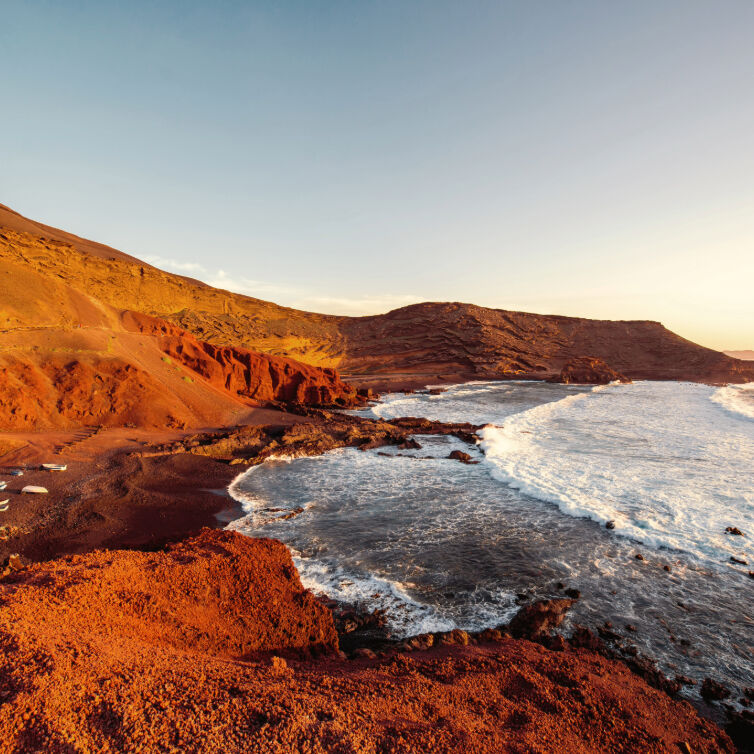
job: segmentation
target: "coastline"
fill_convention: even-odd
[[[24,517],[14,507],[11,525],[33,530],[0,543],[6,552],[22,550],[22,559],[27,563],[105,549],[112,552],[127,549],[160,552],[171,543],[185,542],[206,526],[224,528],[236,507],[228,505],[230,495],[222,494],[244,468],[280,454],[317,455],[338,447],[373,448],[388,444],[398,445],[416,432],[469,436],[477,427],[420,420],[371,420],[328,411],[304,409],[299,415],[272,415],[277,423],[260,423],[241,428],[196,432],[166,433],[112,430],[99,433],[95,447],[88,448],[89,438],[69,447],[70,472],[53,478],[59,487]],[[569,713],[557,712],[565,725],[572,725],[573,714],[598,692],[597,677],[621,676],[625,694],[646,695],[644,680],[662,688],[664,681],[647,665],[635,665],[627,677],[619,668],[629,667],[610,656],[601,639],[586,631],[568,643],[544,634],[532,645],[528,638],[512,638],[503,632],[450,632],[446,637],[425,635],[398,642],[376,641],[370,616],[355,616],[365,630],[345,643],[351,658],[312,660],[294,655],[289,657],[290,673],[269,672],[268,660],[250,668],[240,667],[220,682],[220,688],[238,683],[238,672],[261,695],[272,693],[278,681],[285,681],[294,698],[305,699],[304,684],[325,677],[350,678],[350,693],[373,693],[377,673],[399,674],[398,688],[405,687],[405,667],[427,673],[447,672],[459,685],[490,672],[499,684],[501,661],[523,669],[550,663],[582,677],[586,668],[599,668],[588,684],[577,682],[585,696],[568,704]],[[0,458],[3,465],[33,465],[47,459],[59,436],[35,437],[33,446],[12,450]],[[662,698],[652,697],[652,711],[661,710],[666,731],[675,731],[677,721],[695,719],[690,707],[660,692]],[[409,736],[405,750],[421,750],[430,742],[439,751],[452,751],[460,744],[456,736],[446,740],[425,729],[414,741]],[[655,728],[651,739],[637,738],[634,727],[620,750],[630,751],[642,741],[647,750],[668,751],[663,731]],[[444,718],[454,720],[457,732],[472,724],[473,712],[465,701],[454,711],[442,705]],[[696,721],[717,751],[732,751],[724,735]],[[612,706],[598,704],[600,721],[589,736],[612,736],[615,729],[603,726]],[[336,628],[351,618],[351,606],[325,604],[334,614]],[[531,720],[542,722],[543,709],[531,708],[531,690],[519,699]],[[444,693],[433,680],[418,692],[440,700]],[[352,714],[347,699],[340,695],[338,719]],[[23,482],[36,482],[43,472],[28,471]],[[503,724],[502,737],[520,730],[520,724],[508,729]],[[394,701],[401,707],[406,704],[403,688]],[[184,680],[193,673],[185,663],[180,665]],[[142,690],[147,698],[160,693],[153,687]],[[568,751],[586,750],[573,739]],[[44,564],[30,567],[31,574],[45,568]],[[479,750],[492,750],[497,744],[487,743]],[[492,713],[498,724],[507,717]],[[584,727],[583,719],[568,735]],[[547,682],[539,676],[539,688],[544,689]],[[321,704],[317,695],[308,704]],[[608,693],[619,693],[613,683]],[[187,722],[176,718],[175,726]]]

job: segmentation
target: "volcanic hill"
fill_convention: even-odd
[[[163,271],[117,250],[29,220],[0,204],[0,428],[22,430],[86,425],[211,426],[241,422],[248,408],[271,402],[351,406],[356,399],[352,384],[378,387],[473,379],[524,377],[553,378],[574,358],[600,359],[627,378],[672,379],[743,382],[754,379],[754,365],[689,342],[652,321],[602,321],[490,309],[462,303],[423,303],[370,317],[343,317],[304,312],[211,287],[202,282]]]

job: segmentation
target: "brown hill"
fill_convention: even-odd
[[[740,350],[738,351],[724,351],[725,354],[733,358],[741,360],[754,360],[754,350]]]
[[[653,321],[603,321],[506,311],[458,303],[424,303],[373,316],[350,318],[304,312],[218,289],[192,279],[164,272],[123,253],[28,220],[0,205],[0,358],[7,372],[2,377],[7,396],[31,395],[23,406],[0,406],[0,426],[49,426],[62,423],[101,423],[107,415],[114,421],[176,426],[212,424],[238,417],[243,406],[269,399],[335,403],[353,398],[334,372],[314,372],[300,364],[250,357],[250,350],[340,371],[352,382],[375,386],[522,376],[546,378],[557,376],[568,361],[585,356],[600,359],[629,378],[740,381],[754,380],[754,365],[689,342]],[[134,319],[123,318],[126,311],[149,315],[176,325],[175,329],[132,329]],[[68,400],[74,383],[83,385],[75,400]]]

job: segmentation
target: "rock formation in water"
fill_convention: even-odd
[[[557,377],[551,381],[565,384],[607,384],[614,382],[629,383],[630,380],[600,359],[585,356],[569,360],[563,367]]]

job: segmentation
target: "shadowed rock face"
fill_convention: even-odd
[[[170,358],[187,367],[215,387],[240,397],[260,402],[273,401],[318,406],[351,406],[357,402],[355,389],[341,381],[334,369],[316,367],[292,360],[230,346],[223,347],[197,340],[194,336],[163,320],[134,312],[125,312],[122,317],[125,329],[155,336],[158,348]]]

